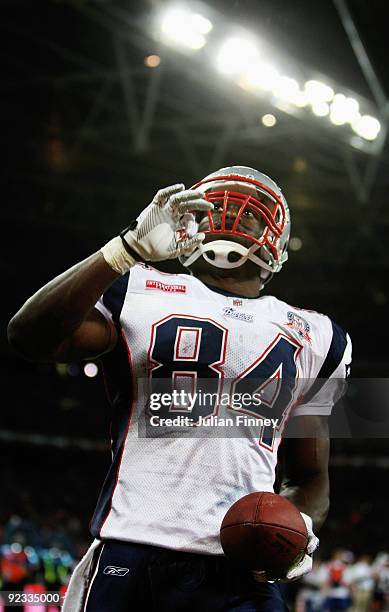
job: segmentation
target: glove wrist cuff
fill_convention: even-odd
[[[102,247],[100,250],[106,262],[113,270],[122,275],[129,271],[137,262],[137,259],[130,253],[130,249],[125,247],[121,236],[116,236]]]
[[[300,513],[306,525],[308,530],[313,531],[313,521],[311,517],[305,513],[300,511]]]

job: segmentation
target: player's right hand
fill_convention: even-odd
[[[196,233],[189,238],[184,229],[179,229],[180,223],[185,215],[191,211],[207,211],[213,209],[213,204],[204,200],[200,192],[193,190],[185,190],[184,184],[175,184],[158,191],[149,205],[142,212],[134,222],[120,234],[124,244],[146,261],[162,261],[168,259],[174,259],[183,253],[187,254],[192,252],[204,239],[205,233]]]

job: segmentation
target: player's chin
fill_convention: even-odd
[[[195,276],[202,273],[212,273],[212,276],[217,276],[221,278],[229,278],[233,277],[237,279],[250,278],[254,276],[258,276],[258,267],[254,262],[247,260],[242,264],[232,268],[220,268],[215,266],[210,262],[203,258],[205,257],[200,257],[189,267]]]

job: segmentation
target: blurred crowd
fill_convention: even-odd
[[[2,494],[0,498],[0,590],[31,592],[43,591],[61,593],[65,591],[73,568],[89,546],[91,538],[88,528],[88,523],[92,514],[96,495],[104,475],[104,462],[78,452],[71,456],[58,450],[50,449],[50,456],[44,449],[31,447],[26,450],[19,446],[3,448],[4,463],[0,467],[0,480],[2,484]],[[81,478],[80,465],[88,468],[88,478]],[[0,600],[0,612],[9,611]],[[32,607],[31,612],[41,612],[37,607]],[[58,607],[52,606],[51,612],[57,612]],[[42,612],[48,612],[48,608],[43,608]],[[22,608],[8,607],[13,610]]]
[[[312,571],[300,582],[295,600],[295,612],[334,612],[343,611],[358,612],[389,611],[389,554],[385,552],[380,552],[373,557],[369,555],[361,555],[357,557],[349,550],[340,549],[335,551],[328,561],[316,559]]]
[[[38,523],[31,519],[24,518],[15,514],[11,515],[5,524],[0,526],[1,530],[0,551],[0,591],[14,591],[26,593],[58,593],[64,596],[73,567],[86,548],[86,543],[82,544],[82,539],[78,543],[76,538],[80,533],[77,518],[67,516],[64,511],[54,514],[46,524],[43,520]],[[4,612],[9,609],[16,609],[5,605],[5,601],[0,596],[0,612]],[[60,608],[54,605],[50,607],[50,612],[57,612]],[[38,608],[34,605],[33,612],[38,612]],[[30,609],[25,606],[24,610]],[[42,608],[46,612],[47,608]]]
[[[72,535],[78,532],[76,519],[70,519],[62,512],[58,518],[57,528],[50,524],[38,525],[33,521],[23,518],[18,515],[12,515],[2,529],[2,536],[0,546],[0,582],[1,590],[18,590],[27,583],[43,583],[53,591],[58,590],[62,585],[67,584],[69,574],[77,559],[83,552],[77,545]]]

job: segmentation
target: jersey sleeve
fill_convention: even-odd
[[[105,318],[110,324],[119,324],[120,316],[128,290],[129,280],[129,272],[119,278],[108,288],[95,305],[95,307]]]
[[[346,389],[346,380],[350,373],[352,354],[352,344],[349,334],[331,319],[332,337],[325,358],[316,378],[312,383],[300,402],[293,410],[293,416],[310,415],[327,415],[331,414],[333,405],[342,397]]]

